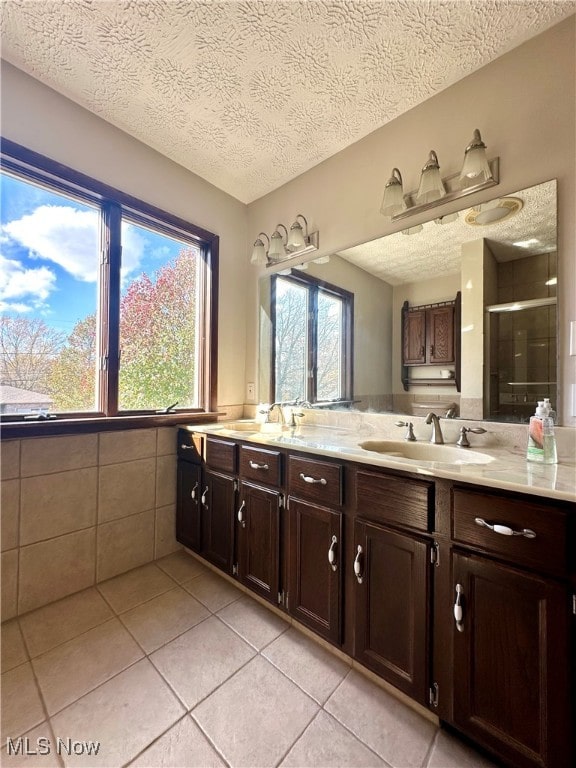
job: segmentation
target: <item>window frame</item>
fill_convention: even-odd
[[[187,421],[200,421],[216,414],[218,346],[218,295],[219,237],[178,217],[5,138],[0,138],[0,164],[2,169],[25,181],[36,183],[56,192],[70,196],[99,208],[101,228],[99,270],[99,357],[97,410],[90,412],[68,412],[54,419],[40,420],[25,420],[23,415],[1,415],[2,438],[98,431],[112,429],[170,425]],[[199,408],[182,408],[168,414],[160,414],[156,411],[119,411],[118,406],[120,316],[120,279],[121,253],[120,230],[123,215],[131,221],[191,244],[199,249],[204,266],[199,272],[200,277],[198,319],[200,323],[198,361]]]
[[[308,375],[312,370],[313,376],[307,375],[307,392],[302,395],[303,399],[317,406],[339,402],[350,402],[353,398],[353,337],[354,293],[313,276],[292,269],[288,275],[278,273],[271,275],[271,340],[270,399],[274,402],[276,398],[276,286],[278,279],[284,279],[308,288],[307,334],[308,346],[308,358],[307,363]],[[333,295],[342,301],[342,379],[343,393],[339,401],[317,401],[317,319],[318,303],[317,298],[320,291]]]

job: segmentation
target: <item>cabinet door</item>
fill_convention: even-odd
[[[289,497],[289,586],[288,607],[291,614],[298,620],[329,640],[338,644],[341,637],[341,585],[342,513]]]
[[[453,557],[453,584],[461,586],[462,619],[459,632],[454,621],[454,717],[456,725],[480,743],[493,750],[516,766],[544,766],[554,768],[571,765],[571,718],[569,701],[570,671],[568,622],[569,604],[567,589],[559,583],[491,562],[484,558],[455,553]]]
[[[444,307],[438,307],[428,310],[427,315],[429,352],[428,358],[428,362],[435,365],[453,363],[455,359],[454,354],[454,306],[446,306]]]
[[[426,363],[426,312],[423,310],[410,310],[404,315],[403,338],[403,365],[420,365]]]
[[[429,543],[413,536],[398,533],[376,524],[356,519],[354,541],[356,586],[355,657],[384,678],[422,704],[426,703],[427,660],[429,640],[428,625],[429,620],[428,603],[430,571]]]
[[[192,464],[179,459],[177,473],[177,499],[176,522],[176,539],[185,546],[199,553],[201,547],[200,530],[201,517],[200,510],[200,500],[202,492],[201,481],[201,465]]]
[[[254,591],[272,602],[277,603],[279,588],[279,522],[282,496],[279,491],[262,488],[250,483],[242,482],[238,502],[239,506],[237,514],[237,558],[239,579]]]
[[[232,477],[205,469],[204,478],[204,487],[201,499],[202,514],[201,519],[201,554],[224,571],[231,573],[232,569],[234,523],[236,492],[236,480]]]

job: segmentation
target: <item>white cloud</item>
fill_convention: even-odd
[[[44,302],[55,288],[56,276],[47,266],[31,269],[26,268],[21,262],[8,259],[0,255],[0,300],[3,311],[25,312],[30,311],[34,308],[41,308]]]
[[[99,267],[99,213],[95,210],[81,211],[70,206],[44,205],[35,209],[32,213],[7,223],[3,226],[0,241],[6,242],[7,236],[14,242],[27,249],[31,258],[49,261],[60,266],[75,278],[84,282],[97,282]],[[139,269],[146,243],[144,239],[131,224],[122,222],[122,279]]]

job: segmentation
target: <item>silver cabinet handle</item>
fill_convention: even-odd
[[[190,493],[191,499],[196,502],[197,500],[197,491],[199,483],[197,482],[196,482]]]
[[[522,536],[531,539],[536,538],[536,534],[533,530],[524,528],[520,530],[515,530],[508,526],[495,523],[496,524],[490,524],[482,518],[475,518],[475,523],[481,527],[487,528],[498,534],[508,536]]]
[[[245,501],[243,500],[237,514],[237,518],[242,527],[245,528],[246,526],[246,522],[244,518],[243,511],[245,507]]]
[[[195,446],[191,445],[181,444],[180,447],[183,450],[194,450],[195,448]]]
[[[363,548],[359,544],[357,548],[357,553],[354,562],[354,573],[356,577],[359,584],[363,584],[363,575],[361,561],[361,557],[363,553]]]
[[[328,561],[333,571],[337,571],[337,560],[336,553],[337,543],[337,538],[334,534],[332,537],[330,546],[328,552]]]
[[[208,506],[207,503],[206,499],[208,491],[208,486],[206,486],[201,498],[201,502],[202,506],[206,507]]]
[[[317,479],[310,476],[305,475],[304,473],[300,473],[299,476],[304,482],[311,484],[317,484],[326,485],[327,483],[326,479],[322,478]]]
[[[249,466],[253,469],[258,469],[265,470],[265,471],[269,469],[269,465],[265,463],[260,463],[250,460],[249,462]]]
[[[463,593],[463,589],[462,585],[458,583],[455,588],[456,592],[456,600],[453,609],[454,618],[456,623],[456,627],[459,632],[464,632],[463,615],[463,610],[461,600]]]

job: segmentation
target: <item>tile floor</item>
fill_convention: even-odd
[[[492,763],[436,727],[249,596],[181,551],[5,623],[2,627],[2,766],[83,766],[173,768],[224,766],[317,768],[367,766],[450,768],[490,768]],[[18,743],[31,754],[10,755],[7,748]],[[101,742],[97,754],[89,742]]]

